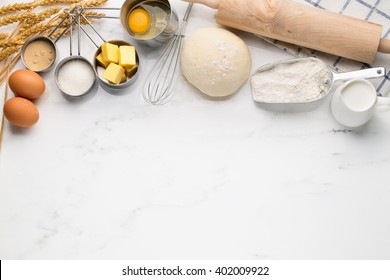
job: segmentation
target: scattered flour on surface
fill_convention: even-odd
[[[326,95],[330,88],[332,81],[331,72],[323,62],[314,58],[304,58],[302,59],[295,59],[281,63],[259,71],[252,76],[252,91],[253,99],[258,102],[277,103],[297,103],[317,100]]]

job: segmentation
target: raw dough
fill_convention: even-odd
[[[249,77],[252,65],[249,50],[245,43],[238,37],[225,29],[212,27],[213,28],[202,28],[192,34],[185,42],[183,46],[181,58],[181,69],[184,76],[190,83],[206,94],[213,97],[221,97],[230,95],[237,91]]]

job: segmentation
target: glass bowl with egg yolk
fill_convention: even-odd
[[[128,20],[128,24],[131,31],[136,34],[142,34],[146,32],[149,28],[151,23],[151,19],[149,14],[145,9],[141,8],[136,8],[130,12]]]

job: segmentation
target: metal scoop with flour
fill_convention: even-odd
[[[343,73],[335,73],[322,61],[316,58],[311,57],[309,58],[302,58],[283,60],[275,63],[267,64],[259,68],[251,77],[251,82],[252,94],[254,101],[263,103],[280,104],[301,104],[319,100],[327,96],[332,88],[333,84],[337,81],[342,81],[359,78],[374,78],[383,77],[386,72],[385,67],[380,67],[361,70]]]

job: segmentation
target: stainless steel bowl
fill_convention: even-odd
[[[75,94],[68,92],[62,88],[58,80],[58,75],[60,70],[64,65],[70,61],[80,60],[84,62],[91,67],[91,71],[93,67],[91,64],[87,59],[82,56],[69,56],[62,60],[61,61],[56,68],[54,73],[55,81],[57,86],[61,91],[64,95],[70,98],[78,98],[86,95],[92,91],[96,82],[96,76],[95,72],[91,72],[94,74],[94,80],[92,84],[91,84],[89,88],[80,94]],[[77,75],[77,73],[74,74]]]
[[[171,6],[170,2],[167,0],[126,0],[122,6],[121,11],[120,18],[122,27],[131,38],[140,42],[145,45],[152,47],[157,47],[162,45],[166,43],[171,39],[178,29],[179,20],[176,12]],[[168,8],[170,14],[168,23],[164,30],[157,34],[153,37],[149,38],[143,38],[142,36],[138,36],[131,31],[128,25],[128,18],[131,11],[142,4],[148,2],[158,2],[164,5]]]
[[[30,37],[24,44],[21,50],[21,58],[22,62],[26,68],[33,71],[38,73],[41,72],[45,72],[49,71],[54,68],[55,64],[57,60],[58,55],[58,50],[56,45],[53,40],[52,41],[49,37],[41,35],[37,35]],[[48,42],[53,46],[55,51],[54,56],[55,57],[51,65],[50,65],[46,68],[38,71],[31,68],[26,62],[25,57],[25,53],[26,49],[30,43],[37,41],[39,40],[43,40]]]
[[[97,76],[99,81],[102,88],[110,91],[114,90],[122,90],[128,87],[134,83],[138,77],[139,76],[140,66],[140,60],[137,51],[136,52],[137,71],[130,77],[128,77],[127,81],[123,83],[118,84],[114,84],[110,83],[105,79],[102,76],[103,67],[99,66],[96,60],[97,55],[101,52],[101,47],[99,47],[95,53],[93,66],[96,76]],[[116,45],[119,46],[132,46],[132,45],[124,41],[118,40],[112,40],[106,42],[111,43]],[[99,68],[102,68],[101,71],[99,71]]]

